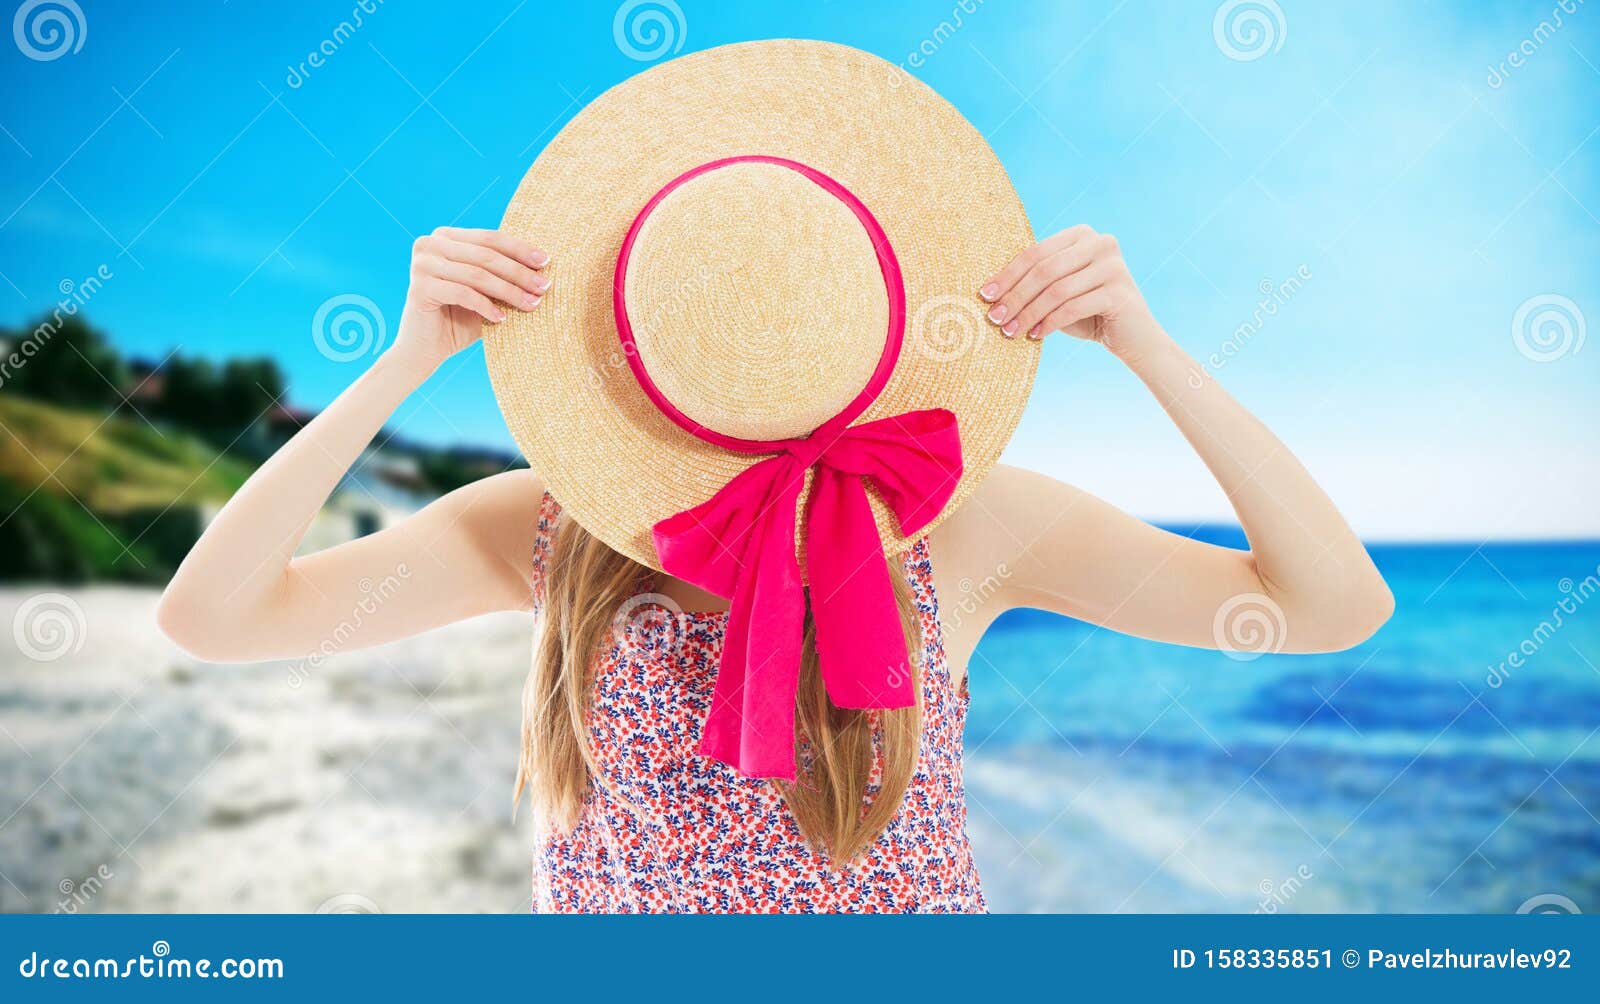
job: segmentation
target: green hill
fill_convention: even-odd
[[[199,533],[201,507],[226,500],[253,470],[248,463],[220,454],[193,436],[151,426],[135,415],[72,410],[0,392],[0,579],[165,581]]]

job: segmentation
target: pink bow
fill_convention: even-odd
[[[780,453],[743,471],[707,501],[657,523],[652,533],[663,570],[731,601],[713,704],[704,723],[700,753],[732,765],[748,777],[795,779],[795,708],[803,637],[805,594],[795,553],[797,506],[807,469],[815,470],[805,527],[811,605],[821,676],[834,705],[845,708],[903,708],[915,703],[909,656],[883,550],[863,483],[870,478],[906,536],[921,530],[945,507],[961,477],[962,461],[956,417],[943,408],[896,415],[839,431],[825,427],[809,437],[772,444]]]

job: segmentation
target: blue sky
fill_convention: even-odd
[[[1155,312],[1194,355],[1220,359],[1217,376],[1289,443],[1368,537],[1600,536],[1595,435],[1600,344],[1575,350],[1577,326],[1600,320],[1600,9],[1529,4],[1324,4],[1096,3],[927,2],[760,5],[681,0],[664,17],[680,53],[756,37],[805,36],[854,44],[910,68],[956,104],[989,139],[1014,177],[1040,234],[1080,221],[1117,234]],[[411,238],[442,223],[494,226],[527,164],[584,101],[648,65],[618,45],[613,2],[559,8],[533,3],[375,4],[358,30],[291,85],[290,75],[357,4],[131,4],[78,1],[72,52],[13,38],[0,43],[0,322],[17,323],[51,307],[62,288],[106,266],[112,274],[86,312],[130,352],[273,355],[289,372],[295,402],[325,405],[365,364],[326,359],[311,340],[311,318],[329,297],[358,293],[398,320]],[[1227,519],[1226,501],[1134,379],[1095,347],[1053,339],[1009,459],[1079,484],[1149,519]],[[447,367],[393,423],[410,438],[510,446],[477,350]],[[1512,337],[1520,307],[1526,324],[1565,316],[1549,343]],[[1260,316],[1261,288],[1295,278],[1295,291]],[[1228,25],[1262,12],[1265,36],[1230,36]]]

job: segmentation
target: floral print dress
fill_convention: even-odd
[[[591,783],[577,824],[570,833],[544,833],[534,851],[533,912],[631,913],[636,912],[984,912],[985,906],[967,834],[961,757],[967,693],[953,687],[944,651],[926,540],[906,553],[903,566],[920,614],[923,651],[923,726],[918,761],[902,807],[876,841],[854,864],[840,869],[810,848],[772,782],[742,776],[727,765],[697,755],[701,724],[711,700],[726,617],[723,613],[679,613],[643,597],[628,601],[609,649],[600,654],[589,713],[590,742],[605,783]],[[543,604],[543,578],[560,508],[548,493],[542,500],[534,557],[536,609]]]

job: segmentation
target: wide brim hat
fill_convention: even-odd
[[[664,398],[694,423],[752,441],[803,435],[857,399],[882,359],[890,297],[881,263],[852,206],[798,173],[755,157],[801,164],[832,180],[871,214],[891,250],[903,285],[903,339],[887,382],[852,424],[925,408],[949,409],[958,423],[963,468],[946,504],[916,535],[902,533],[872,485],[867,488],[886,553],[902,552],[967,499],[992,468],[1022,414],[1040,354],[1037,342],[1002,338],[986,321],[977,289],[1034,239],[1020,198],[985,139],[950,103],[896,66],[855,48],[818,41],[770,40],[722,46],[661,63],[613,87],[580,111],[550,142],[525,176],[505,214],[502,228],[548,251],[551,288],[537,307],[485,327],[483,340],[493,387],[514,440],[568,515],[615,550],[661,570],[651,531],[658,522],[702,502],[762,457],[706,441],[661,409]],[[707,164],[739,161],[681,183],[642,223],[625,278],[617,274],[618,255],[645,207],[670,184]],[[624,278],[636,344],[624,349],[617,324],[618,278]],[[642,387],[635,370],[648,371],[656,394]]]
[[[1033,240],[1026,217],[1008,177],[979,133],[933,91],[877,57],[835,44],[784,40],[724,46],[656,66],[602,94],[559,132],[523,179],[502,228],[548,250],[550,287],[540,305],[485,328],[486,357],[500,406],[527,459],[571,517],[617,552],[730,599],[716,681],[698,749],[752,777],[797,779],[796,705],[806,619],[813,624],[817,664],[830,700],[839,708],[903,708],[916,704],[914,673],[885,556],[902,551],[967,498],[993,466],[1023,410],[1038,361],[1039,343],[1002,337],[987,326],[978,289]]]

